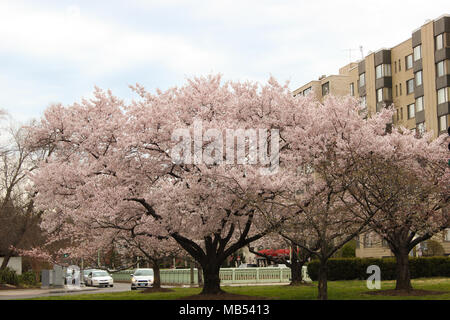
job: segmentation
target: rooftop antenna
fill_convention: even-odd
[[[343,49],[344,51],[348,51],[349,53],[349,61],[351,64],[352,60],[352,51],[354,51],[357,49],[348,48],[350,49]]]
[[[361,59],[364,59],[363,47],[361,44],[359,47],[361,55]]]

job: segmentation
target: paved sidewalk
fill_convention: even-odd
[[[0,300],[11,300],[35,298],[50,296],[75,295],[82,294],[86,294],[107,293],[129,291],[130,289],[130,283],[117,283],[112,287],[101,288],[95,287],[83,287],[79,288],[69,287],[58,288],[40,289],[22,289],[4,290],[0,290]]]
[[[94,291],[99,290],[99,288],[87,287],[83,287],[76,289],[70,289],[65,287],[63,288],[41,289],[20,289],[4,290],[0,290],[0,297],[5,296],[18,296],[39,295],[43,295],[61,293],[72,293],[79,292]]]

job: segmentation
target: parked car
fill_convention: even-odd
[[[87,285],[89,273],[91,273],[93,271],[97,270],[102,271],[99,269],[86,269],[82,271],[81,281],[86,285]]]
[[[108,287],[113,287],[113,279],[106,270],[91,270],[88,275],[86,282],[85,281],[86,286],[96,286],[100,287],[104,286],[105,287],[110,286]]]
[[[135,290],[139,288],[147,288],[153,286],[154,278],[154,274],[153,269],[149,268],[143,269],[145,268],[140,268],[135,270],[133,274],[131,274],[131,290]]]
[[[257,264],[251,264],[243,263],[239,265],[239,268],[248,268],[257,267]]]

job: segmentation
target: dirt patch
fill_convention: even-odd
[[[292,283],[287,286],[294,287],[314,287],[317,286],[311,283],[307,283],[293,284]]]
[[[177,299],[178,300],[271,300],[268,298],[264,297],[260,297],[243,295],[228,293],[224,293],[212,295],[201,294],[184,297]]]
[[[420,296],[435,295],[439,295],[448,293],[449,292],[435,291],[426,290],[414,289],[409,291],[405,290],[398,290],[392,289],[390,290],[381,290],[366,292],[364,294],[372,295],[385,296]]]
[[[148,288],[142,291],[141,293],[147,293],[164,292],[173,292],[174,290],[166,288],[155,288],[152,287]]]

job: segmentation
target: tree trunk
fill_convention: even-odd
[[[294,286],[299,285],[301,285],[303,281],[302,276],[302,268],[304,264],[298,261],[291,264],[291,281],[290,285]]]
[[[153,262],[154,279],[153,286],[155,288],[161,288],[161,280],[159,264],[157,262]]]
[[[7,254],[5,255],[1,266],[0,265],[0,270],[2,270],[6,269],[6,268],[11,257],[13,253],[12,251],[8,250]]]
[[[220,268],[220,263],[212,263],[210,260],[207,265],[202,265],[203,271],[204,280],[203,289],[201,293],[202,294],[219,294],[223,293],[223,292],[220,287],[220,278],[219,274]]]
[[[410,277],[408,249],[403,248],[395,251],[394,250],[394,254],[396,258],[396,286],[395,290],[404,290],[408,291],[412,290],[411,280]]]
[[[327,290],[327,260],[321,260],[320,262],[318,278],[318,300],[326,300],[328,299]]]
[[[202,287],[203,285],[203,271],[201,265],[198,264],[197,266],[198,278],[198,283],[199,287]]]

